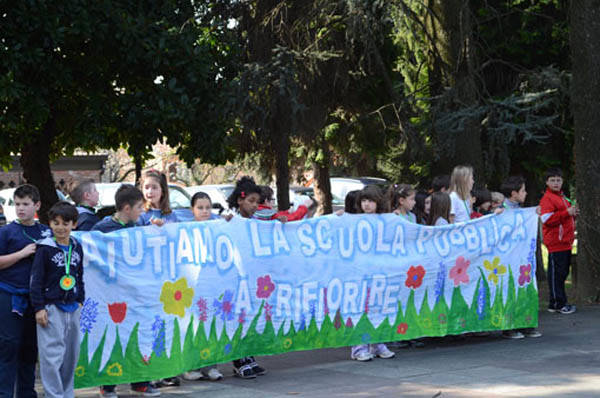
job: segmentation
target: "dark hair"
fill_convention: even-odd
[[[444,187],[447,191],[448,190],[450,185],[450,176],[448,175],[438,175],[433,178],[432,184],[432,188],[434,192],[438,192],[442,190]]]
[[[492,201],[492,199],[490,191],[486,189],[476,189],[472,191],[472,197],[475,197],[474,208],[479,208],[483,203]]]
[[[360,190],[353,190],[348,192],[347,193],[345,199],[345,205],[344,212],[347,213],[353,214],[357,213],[357,199],[360,192]]]
[[[212,206],[212,202],[210,196],[204,192],[200,191],[194,194],[191,199],[191,204],[189,205],[193,208],[196,202],[197,201],[203,199],[207,199]]]
[[[235,188],[228,198],[227,202],[230,208],[239,209],[238,198],[244,198],[248,195],[254,193],[261,195],[261,190],[252,177],[248,176],[244,176],[236,182]]]
[[[165,174],[153,169],[145,172],[143,176],[140,184],[140,188],[143,189],[145,183],[149,178],[153,178],[157,180],[161,189],[161,197],[159,203],[159,209],[163,215],[172,213],[172,210],[170,206],[169,195],[169,190],[167,180]],[[150,210],[152,204],[148,201],[146,201],[144,206],[146,210]]]
[[[415,214],[416,218],[418,224],[427,224],[427,215],[425,212],[425,201],[429,194],[423,191],[417,191],[415,198],[415,206],[413,210]]]
[[[363,213],[361,205],[362,200],[370,200],[376,203],[376,213],[384,213],[388,211],[386,204],[385,206],[384,196],[380,188],[376,185],[368,185],[360,191],[358,193],[356,204],[357,213]]]
[[[437,219],[441,217],[449,222],[450,215],[451,203],[450,197],[447,193],[443,192],[433,192],[432,195],[430,213],[428,221],[428,225],[435,225]]]
[[[93,179],[86,179],[79,182],[70,193],[70,198],[74,201],[76,205],[83,203],[83,197],[85,193],[90,191],[95,182]]]
[[[557,167],[551,167],[553,168],[549,168],[545,173],[544,177],[544,181],[546,181],[551,177],[563,177],[563,173],[561,169]]]
[[[271,200],[273,198],[274,192],[272,188],[266,185],[261,185],[259,186],[260,192],[260,198],[259,203],[261,204],[265,204],[267,200]]]
[[[117,211],[121,210],[127,205],[132,207],[136,205],[139,201],[144,201],[144,197],[142,192],[137,188],[132,185],[128,184],[122,184],[116,192],[115,195],[115,203]]]
[[[78,220],[78,212],[76,207],[70,203],[66,201],[59,201],[52,206],[48,212],[48,217],[49,221],[55,220],[59,216],[66,222],[70,221],[74,223]]]
[[[38,189],[34,185],[28,184],[24,184],[19,186],[18,186],[14,192],[13,197],[22,199],[26,198],[30,198],[34,203],[40,202],[40,194]]]
[[[512,192],[514,191],[518,192],[525,183],[525,179],[521,176],[510,176],[504,181],[500,187],[500,191],[507,199],[511,197]]]
[[[391,185],[388,191],[388,194],[390,209],[393,210],[397,209],[399,200],[401,198],[406,198],[417,191],[410,185],[406,184]]]

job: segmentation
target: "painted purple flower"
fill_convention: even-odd
[[[437,303],[442,295],[444,291],[446,276],[446,267],[443,262],[440,262],[439,270],[437,276],[436,281],[434,287],[435,302]]]
[[[371,287],[367,288],[366,297],[364,307],[364,313],[367,314],[369,313],[369,304],[371,288],[369,288]]]
[[[267,301],[264,306],[265,312],[265,320],[267,321],[271,321],[272,319],[272,308],[273,308]]]
[[[276,285],[271,281],[271,275],[265,275],[265,276],[257,278],[257,289],[256,296],[259,298],[268,299],[274,290]]]
[[[338,309],[336,312],[334,319],[334,326],[336,330],[340,329],[342,325],[342,319],[340,310]]]
[[[207,317],[208,310],[208,306],[207,301],[203,298],[202,297],[196,302],[199,312],[199,319],[204,322],[207,320],[208,316]]]
[[[526,284],[531,282],[531,271],[532,267],[531,264],[527,264],[529,265],[521,265],[520,268],[520,273],[518,281],[519,285],[522,286]]]
[[[97,319],[98,311],[98,307],[99,303],[95,301],[90,298],[87,298],[84,303],[80,313],[80,328],[82,333],[88,333],[92,330],[93,326]]]
[[[233,297],[233,292],[229,290],[226,290],[222,297],[222,301],[218,299],[214,299],[213,305],[215,309],[215,316],[220,314],[222,321],[231,321],[234,317],[234,309],[235,305],[232,301]]]
[[[240,324],[244,324],[245,322],[245,308],[244,310],[243,308],[238,317],[238,323]]]
[[[327,298],[327,289],[325,286],[324,291],[324,314],[327,315],[329,314],[329,310]]]
[[[348,317],[346,323],[346,327],[353,327],[353,322],[351,318],[352,317]]]

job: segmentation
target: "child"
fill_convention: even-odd
[[[464,222],[469,221],[472,210],[471,197],[471,192],[474,183],[473,170],[470,166],[456,166],[452,173],[450,183],[451,215],[453,223]]]
[[[76,226],[76,230],[85,231],[89,231],[100,219],[96,214],[94,207],[97,206],[99,198],[99,193],[96,188],[94,180],[88,179],[79,183],[71,192],[71,198],[77,206],[77,210],[79,214]]]
[[[446,175],[439,175],[435,177],[434,178],[432,182],[432,191],[435,192],[447,192],[449,188],[450,184],[450,176]]]
[[[177,216],[172,211],[170,207],[168,186],[166,176],[162,173],[155,170],[150,170],[145,172],[140,186],[145,200],[144,207],[146,211],[142,214],[137,222],[138,225],[149,225],[153,224],[159,226],[169,223],[177,222]]]
[[[430,216],[429,220],[428,225],[439,226],[445,225],[449,224],[450,214],[451,202],[450,198],[448,194],[440,191],[432,193],[431,198],[431,205]]]
[[[502,184],[500,190],[505,199],[502,207],[507,210],[518,209],[524,204],[527,195],[524,178],[520,176],[509,176]],[[510,339],[521,339],[525,337],[531,337],[535,338],[543,336],[540,332],[534,328],[524,328],[522,329],[506,330],[502,332],[502,337]],[[495,211],[498,212],[499,208]]]
[[[504,200],[504,195],[503,195],[499,192],[491,192],[491,201],[490,212],[495,212],[495,210],[502,207]]]
[[[473,190],[472,195],[475,199],[473,205],[473,211],[471,214],[471,218],[478,218],[488,214],[490,214],[490,209],[492,202],[491,193],[486,189],[476,189],[478,190]]]
[[[209,196],[203,192],[196,192],[191,199],[191,208],[195,221],[206,221],[220,218],[211,213],[212,203]],[[184,380],[193,381],[206,377],[212,381],[222,380],[223,376],[216,366],[215,364],[201,369],[193,370],[183,373],[182,377]]]
[[[314,202],[310,199],[306,200],[304,204],[300,205],[296,211],[290,213],[289,208],[288,210],[276,212],[272,207],[274,200],[273,196],[274,192],[273,189],[268,186],[259,186],[261,192],[260,203],[256,212],[255,212],[253,217],[262,220],[274,220],[276,219],[284,222],[289,221],[295,221],[303,219],[307,215],[309,208]]]
[[[390,205],[394,213],[403,217],[408,221],[412,223],[417,223],[417,218],[412,212],[416,202],[415,197],[416,192],[409,184],[401,184],[392,186],[389,193],[390,199]]]
[[[245,176],[236,182],[235,188],[227,200],[230,209],[237,210],[238,215],[244,218],[252,218],[259,206],[261,191],[252,178]],[[239,377],[246,379],[256,378],[257,375],[262,375],[266,374],[266,370],[257,364],[253,356],[249,356],[233,361],[234,370],[234,374]]]
[[[136,226],[136,222],[144,210],[143,206],[144,197],[141,191],[133,186],[128,184],[124,184],[120,186],[115,195],[115,203],[117,211],[113,216],[107,216],[95,225],[92,229],[106,233],[122,229]],[[149,397],[161,396],[160,392],[151,386],[149,382],[139,382],[137,383],[131,383],[132,392]],[[106,398],[117,398],[114,385],[105,385],[100,388],[100,396]]]
[[[369,185],[359,192],[357,200],[357,205],[358,213],[373,214],[385,212],[386,208],[384,204],[383,197],[379,188],[375,185]],[[376,357],[387,359],[395,357],[395,353],[389,350],[387,346],[383,343],[376,344],[363,344],[351,347],[351,359],[359,361],[368,361]]]
[[[26,184],[18,187],[13,194],[18,219],[0,228],[0,377],[0,396],[5,397],[36,397],[34,388],[37,351],[34,310],[29,306],[29,284],[34,254],[36,250],[35,242],[43,238],[50,236],[51,232],[47,226],[35,222],[34,218],[41,205],[39,190],[33,185]]]
[[[428,193],[421,191],[417,191],[415,197],[415,205],[414,210],[416,218],[418,224],[426,225],[430,210],[431,201],[431,197]]]
[[[54,236],[38,241],[32,268],[30,287],[31,303],[35,312],[41,378],[46,396],[55,397],[74,397],[74,374],[79,355],[79,326],[80,310],[85,298],[83,275],[83,251],[80,243],[70,236],[77,223],[78,213],[76,207],[65,201],[61,201],[52,206],[48,213],[50,227]]]
[[[568,304],[565,288],[565,281],[569,273],[572,247],[574,240],[575,218],[578,214],[578,208],[572,205],[570,201],[562,192],[563,178],[562,170],[553,167],[546,172],[545,179],[547,189],[540,202],[542,227],[543,241],[548,250],[548,281],[550,288],[549,312],[558,312],[564,314],[570,314],[576,311],[575,306]]]

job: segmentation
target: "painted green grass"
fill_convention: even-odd
[[[230,338],[224,329],[217,336],[216,319],[212,318],[208,335],[205,331],[205,322],[200,321],[195,331],[191,317],[182,343],[178,318],[173,321],[173,339],[170,352],[157,353],[153,352],[149,358],[144,358],[139,350],[138,337],[139,323],[135,326],[130,335],[124,352],[117,325],[116,337],[110,356],[104,367],[100,368],[101,356],[106,340],[106,329],[91,358],[88,357],[88,334],[83,337],[75,378],[76,388],[107,384],[116,384],[157,379],[176,375],[188,370],[212,364],[226,362],[248,355],[267,355],[295,351],[412,339],[425,336],[455,335],[470,332],[510,329],[538,326],[538,294],[532,283],[515,290],[514,276],[509,271],[508,284],[508,296],[503,304],[502,289],[498,289],[493,303],[489,302],[489,285],[482,270],[470,308],[463,298],[459,287],[454,288],[449,307],[442,294],[431,310],[427,303],[429,291],[425,293],[418,314],[415,303],[415,292],[411,290],[405,309],[399,301],[397,312],[392,319],[388,317],[376,328],[370,321],[367,314],[363,314],[355,325],[348,325],[338,312],[326,316],[319,330],[315,319],[307,319],[303,328],[288,320],[289,330],[284,334],[284,323],[276,331],[272,322],[268,320],[262,333],[258,333],[256,328],[263,311],[264,302],[250,324],[246,333],[243,337],[241,323]],[[482,306],[478,305],[481,285],[484,290],[486,299]]]

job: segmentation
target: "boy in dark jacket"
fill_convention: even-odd
[[[572,246],[574,241],[575,225],[575,218],[578,213],[578,209],[572,206],[569,199],[562,193],[562,171],[557,168],[547,170],[545,178],[547,189],[540,202],[543,239],[544,243],[548,250],[548,273],[549,293],[550,297],[548,311],[553,312],[559,312],[563,314],[570,314],[576,311],[575,306],[568,304],[565,289],[565,281],[569,273]]]
[[[77,223],[76,230],[81,231],[89,231],[100,219],[96,214],[94,207],[97,206],[99,199],[99,193],[96,188],[94,180],[88,179],[80,182],[70,193],[71,199],[77,204],[77,210],[79,214]]]
[[[31,274],[30,291],[31,302],[35,312],[41,378],[46,397],[74,397],[74,374],[79,354],[79,326],[80,310],[85,297],[83,277],[83,252],[80,243],[70,235],[77,223],[78,213],[76,207],[64,200],[55,204],[49,211],[49,224],[54,236],[38,241]]]

